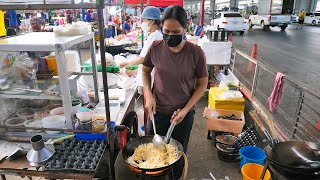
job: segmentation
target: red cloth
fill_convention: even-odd
[[[162,1],[158,0],[150,0],[150,6],[163,7],[169,6],[172,5],[178,5],[183,6],[183,0],[160,0]],[[136,5],[140,4],[140,0],[124,0],[124,4],[138,4]],[[148,0],[144,0],[144,4],[145,6],[148,2]]]
[[[282,81],[285,76],[285,75],[279,72],[278,72],[276,76],[273,90],[269,98],[268,97],[269,109],[272,113],[273,112],[276,106],[280,104],[281,104],[282,100],[284,84],[284,82]]]

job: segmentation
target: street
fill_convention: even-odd
[[[320,73],[320,52],[318,48],[320,47],[320,27],[308,26],[303,26],[302,30],[297,30],[296,28],[297,24],[292,24],[284,31],[280,31],[279,27],[270,28],[270,30],[264,31],[258,26],[254,26],[253,29],[249,29],[242,37],[237,33],[234,34],[233,39],[234,47],[250,54],[254,43],[258,44],[258,57],[272,67],[288,76],[320,93],[320,85],[319,81]]]

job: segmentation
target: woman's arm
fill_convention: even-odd
[[[126,66],[133,65],[139,65],[143,63],[144,58],[140,56],[136,57],[135,59],[128,61],[126,61],[120,64],[120,66],[121,68]]]
[[[146,103],[145,107],[147,108],[149,113],[153,112],[155,115],[156,111],[156,102],[154,97],[153,96],[151,86],[151,73],[153,68],[149,67],[143,65],[142,73],[143,85],[146,98]]]
[[[186,115],[194,106],[200,99],[203,95],[207,87],[208,81],[208,77],[204,77],[202,78],[198,78],[197,81],[197,86],[193,94],[190,99],[186,105],[178,114],[173,120],[172,118],[172,122],[176,122],[176,124],[178,124],[183,120]]]

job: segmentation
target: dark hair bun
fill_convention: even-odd
[[[162,18],[162,23],[164,24],[165,21],[169,19],[174,19],[178,21],[184,28],[186,28],[188,20],[187,19],[187,14],[183,7],[177,5],[174,5],[170,6],[165,10],[163,15]]]

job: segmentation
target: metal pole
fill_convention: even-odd
[[[94,85],[95,99],[94,98],[95,103],[98,103],[99,101],[99,90],[100,92],[99,85],[97,79],[98,74],[97,70],[96,61],[96,56],[95,41],[96,40],[92,39],[90,41],[90,49],[91,55],[92,69]]]
[[[55,52],[56,59],[57,63],[59,78],[60,87],[61,91],[62,99],[64,110],[64,114],[66,118],[66,124],[68,129],[74,129],[74,126],[72,117],[73,113],[72,106],[70,90],[67,72],[66,66],[65,61],[66,63],[64,52],[61,47],[61,45],[56,45]]]
[[[110,145],[110,159],[109,164],[110,162],[110,168],[109,168],[112,179],[115,179],[115,176],[114,161],[115,163],[113,145],[112,141],[114,140],[113,135],[114,132],[111,126],[110,113],[109,100],[108,89],[107,72],[106,68],[105,47],[105,33],[104,20],[103,13],[104,5],[104,0],[97,0],[97,10],[99,27],[100,47],[100,54],[102,67],[103,85],[105,104],[106,114],[107,126],[108,132],[107,130],[108,140]]]
[[[205,7],[204,9],[205,5],[205,0],[202,0],[201,5],[200,20],[200,21],[199,25],[202,26],[204,25],[204,11]]]

